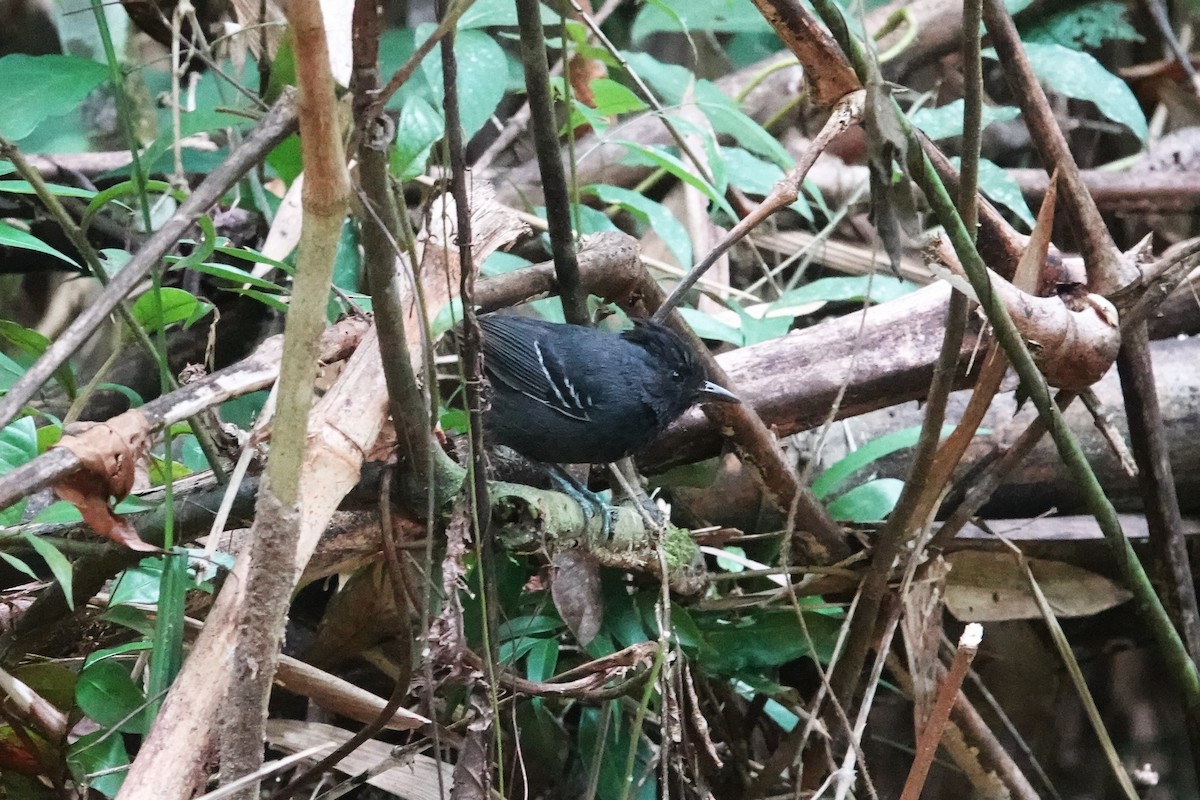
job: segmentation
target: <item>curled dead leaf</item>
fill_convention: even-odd
[[[603,603],[600,592],[599,565],[595,558],[586,552],[576,548],[567,548],[554,553],[552,558],[553,574],[551,592],[555,607],[580,644],[585,646],[593,640],[598,632],[603,618]]]
[[[103,423],[92,424],[79,432],[64,435],[55,446],[67,449],[79,459],[83,467],[53,486],[57,495],[78,508],[84,520],[95,532],[131,549],[146,552],[159,552],[160,548],[143,541],[128,521],[114,513],[109,497],[119,501],[125,498],[133,488],[139,465],[146,459],[151,442],[151,426],[146,417],[136,408]]]

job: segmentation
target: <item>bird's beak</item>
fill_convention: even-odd
[[[706,381],[697,392],[697,402],[716,402],[738,404],[741,402],[738,397],[726,389],[710,381]]]

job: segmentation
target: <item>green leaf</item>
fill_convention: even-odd
[[[19,466],[32,460],[38,453],[36,426],[32,417],[24,417],[17,420],[0,430],[0,475],[6,474]]]
[[[212,310],[213,306],[184,290],[172,287],[164,287],[159,290],[157,297],[155,291],[148,291],[137,299],[132,308],[132,313],[136,321],[150,333],[177,323],[183,323],[185,329]]]
[[[647,54],[628,52],[623,54],[631,69],[643,78],[666,105],[673,106],[692,103],[704,113],[715,132],[732,138],[742,147],[768,160],[779,168],[790,170],[796,162],[778,140],[740,110],[738,103],[727,95],[715,82],[698,78],[685,67],[661,62]],[[672,119],[678,125],[686,122],[678,118]]]
[[[963,131],[962,125],[963,121],[964,100],[958,99],[936,108],[923,107],[910,114],[911,123],[921,129],[930,139],[935,140],[961,136]],[[1017,118],[1020,114],[1019,109],[1011,106],[993,106],[985,105],[982,109],[983,114],[982,123],[984,128],[995,122],[1003,122]]]
[[[612,143],[629,148],[630,154],[624,161],[647,163],[652,166],[662,168],[673,176],[703,193],[718,208],[723,211],[732,219],[738,219],[737,215],[722,195],[709,183],[697,175],[674,155],[660,146],[646,146],[627,140],[617,140]]]
[[[0,394],[9,391],[18,379],[25,373],[25,369],[11,358],[2,352],[0,352]]]
[[[183,659],[184,607],[186,594],[192,582],[188,573],[188,557],[183,553],[177,552],[161,557],[164,561],[155,624],[148,685],[152,716],[156,716],[166,691],[175,679],[181,667]]]
[[[0,551],[0,558],[13,568],[29,577],[35,581],[39,581],[41,577],[22,560],[4,551]]]
[[[273,309],[282,313],[286,313],[289,307],[288,302],[283,298],[276,295],[253,289],[229,289],[228,291],[246,296],[256,300],[269,308]]]
[[[278,284],[269,280],[255,276],[249,271],[230,265],[218,263],[208,262],[190,265],[190,269],[228,282],[237,286],[247,285],[257,287],[272,292],[284,293],[284,288]]]
[[[544,615],[526,615],[509,620],[501,624],[497,636],[501,641],[557,631],[563,627],[563,621],[556,616]]]
[[[797,308],[816,302],[861,302],[867,298],[876,303],[886,302],[915,291],[918,287],[913,283],[888,275],[876,274],[872,275],[822,278],[798,288],[786,292],[769,306],[768,316],[779,314],[790,316],[797,312]]]
[[[631,32],[631,38],[637,42],[651,34],[661,32],[684,33],[704,31],[718,33],[756,32],[771,31],[770,26],[749,0],[653,0],[643,7],[636,17]]]
[[[52,543],[47,540],[29,533],[25,532],[23,536],[30,545],[43,559],[59,584],[69,608],[74,611],[74,604],[72,581],[72,566],[66,558]]]
[[[54,184],[45,184],[51,193],[57,196],[78,198],[90,200],[96,195],[96,191]],[[0,184],[0,192],[31,195],[36,194],[36,189],[26,180],[2,180]]]
[[[717,567],[724,571],[731,573],[739,573],[745,570],[743,562],[735,559],[718,556],[716,559]],[[732,546],[727,546],[721,549],[727,551],[736,556],[739,556],[744,559],[746,555],[744,548]]]
[[[807,610],[803,611],[804,629],[793,609],[757,612],[734,620],[725,620],[706,614],[700,623],[708,650],[698,657],[702,667],[709,672],[736,675],[776,667],[800,658],[813,658],[823,663],[828,662],[837,638],[840,620]],[[810,649],[805,627],[815,649]]]
[[[601,115],[610,116],[642,111],[648,108],[647,104],[630,89],[624,85],[610,78],[602,77],[591,81],[589,86],[593,93],[595,103],[593,110]]]
[[[1145,141],[1148,131],[1145,116],[1131,90],[1122,80],[1108,71],[1092,56],[1057,44],[1027,43],[1025,47],[1032,68],[1042,82],[1052,90],[1066,96],[1094,103],[1102,115],[1129,128],[1140,140]],[[989,49],[983,53],[985,57],[996,59],[995,51]]]
[[[915,445],[920,437],[920,426],[912,426],[883,436],[866,443],[850,453],[828,468],[813,481],[811,490],[818,499],[824,499],[845,480],[861,469],[890,454]],[[945,438],[954,428],[948,425],[943,427],[941,435]]]
[[[595,797],[599,800],[654,800],[658,795],[657,771],[651,765],[655,754],[641,731],[631,731],[632,725],[628,716],[621,713],[620,707],[615,701],[598,708],[583,708],[579,717],[577,743],[581,764],[598,766]],[[631,770],[628,764],[631,749],[636,755]]]
[[[855,487],[828,505],[828,511],[835,520],[861,523],[881,521],[891,512],[898,500],[903,487],[903,481],[893,478],[881,478]]]
[[[101,730],[82,736],[69,747],[66,762],[73,778],[82,786],[86,786],[110,798],[115,797],[123,782],[130,760],[121,737]]]
[[[739,329],[718,320],[706,313],[689,307],[681,307],[677,310],[697,335],[704,339],[727,342],[740,347],[746,345],[745,336]]]
[[[77,270],[81,270],[79,264],[58,250],[45,244],[41,240],[29,233],[8,223],[0,221],[0,244],[16,248],[31,250],[52,256],[69,264]]]
[[[43,120],[75,111],[86,97],[109,76],[106,66],[89,59],[63,55],[32,56],[21,54],[12,54],[0,59],[0,86],[5,87],[4,103],[0,108],[0,133],[12,140],[19,140],[29,135]]]
[[[32,417],[25,417],[15,421],[0,431],[0,475],[6,474],[15,468],[32,460],[38,453],[37,434]],[[0,526],[16,525],[22,521],[27,504],[27,498],[23,498],[0,512]]]
[[[516,27],[517,23],[515,4],[509,0],[475,0],[467,11],[462,14],[457,27],[460,31],[494,26]],[[543,26],[557,25],[560,21],[562,16],[544,5],[538,5]]]
[[[776,183],[786,176],[784,171],[777,165],[759,158],[742,148],[722,147],[720,151],[726,166],[730,184],[750,195],[765,197],[771,193]]]
[[[1099,2],[1089,2],[1053,13],[1032,27],[1022,32],[1022,39],[1027,43],[1055,43],[1078,50],[1099,48],[1105,41],[1120,41],[1141,42],[1146,41],[1126,19],[1128,5],[1112,0],[1103,0]]]
[[[77,507],[68,502],[59,500],[49,505],[30,520],[31,524],[46,525],[60,525],[76,523],[82,521],[82,516]]]
[[[482,31],[464,30],[455,39],[454,51],[458,62],[459,96],[461,122],[465,139],[469,139],[477,133],[492,115],[504,95],[508,81],[508,60],[503,50],[492,37]],[[443,90],[441,58],[434,57],[424,59],[421,66],[433,96],[425,98],[433,105],[441,107]],[[428,24],[417,27],[417,36],[422,40],[428,37],[437,26]]]
[[[766,315],[760,317],[749,313],[736,302],[727,301],[727,305],[737,313],[740,319],[740,327],[744,337],[746,346],[777,338],[786,334],[793,320],[787,315],[772,316]]]
[[[424,174],[433,145],[444,135],[444,119],[440,111],[432,106],[424,97],[414,95],[406,98],[400,112],[395,141],[390,156],[390,170],[403,182]]]
[[[1035,219],[1016,180],[1005,170],[989,160],[981,158],[979,164],[979,189],[994,202],[1007,208],[1031,229],[1035,224]],[[952,161],[957,165],[961,162],[956,156]]]
[[[693,256],[690,238],[686,229],[666,207],[637,192],[623,188],[601,184],[594,184],[583,188],[582,192],[592,194],[605,203],[616,205],[632,214],[640,221],[647,224],[667,245],[678,264],[686,268],[691,266]]]
[[[40,333],[36,331],[7,320],[0,320],[0,337],[21,350],[25,354],[35,359],[41,356],[50,345],[50,340]],[[55,379],[70,399],[75,399],[77,388],[73,373],[69,364],[64,364],[54,372]]]
[[[535,642],[533,647],[528,651],[526,658],[526,676],[529,680],[538,681],[545,681],[553,677],[557,664],[559,649],[559,643],[553,639],[542,639]]]
[[[489,255],[480,268],[481,274],[489,277],[513,271],[531,265],[529,260],[511,253],[496,251]]]
[[[148,638],[153,635],[154,625],[150,618],[149,613],[141,608],[128,605],[112,605],[99,616],[102,620],[128,628]],[[144,642],[148,647],[153,646],[148,642]]]
[[[145,713],[146,697],[140,688],[132,681],[128,669],[116,660],[107,659],[89,665],[81,671],[76,688],[76,701],[83,712],[91,719],[105,728],[119,727],[120,731],[126,733],[145,734],[150,722]]]

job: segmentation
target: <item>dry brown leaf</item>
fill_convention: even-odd
[[[55,485],[54,489],[57,495],[78,508],[85,522],[97,533],[133,550],[147,552],[160,552],[160,548],[142,541],[130,522],[114,513],[109,497],[119,501],[125,498],[133,488],[139,465],[147,456],[151,441],[151,424],[140,411],[132,410],[105,422],[91,425],[80,432],[66,435],[54,446],[67,449],[80,460],[83,467]]]
[[[551,592],[557,610],[580,644],[584,647],[595,638],[603,618],[603,603],[600,592],[600,582],[597,562],[590,554],[576,548],[559,550],[552,557],[553,574]]]
[[[1038,618],[1042,616],[1016,558],[1010,554],[961,550],[946,557],[952,567],[946,585],[946,606],[957,619],[966,622],[986,622]],[[1064,562],[1029,558],[1028,564],[1055,612],[1059,617],[1076,617],[1092,615],[1116,606],[1131,598],[1130,592],[1108,578]]]

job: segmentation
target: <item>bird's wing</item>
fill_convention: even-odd
[[[546,327],[537,321],[508,316],[492,316],[479,318],[484,334],[483,348],[485,369],[489,376],[510,388],[534,399],[565,416],[582,421],[589,421],[588,411],[592,408],[592,398],[578,388],[569,377]]]

